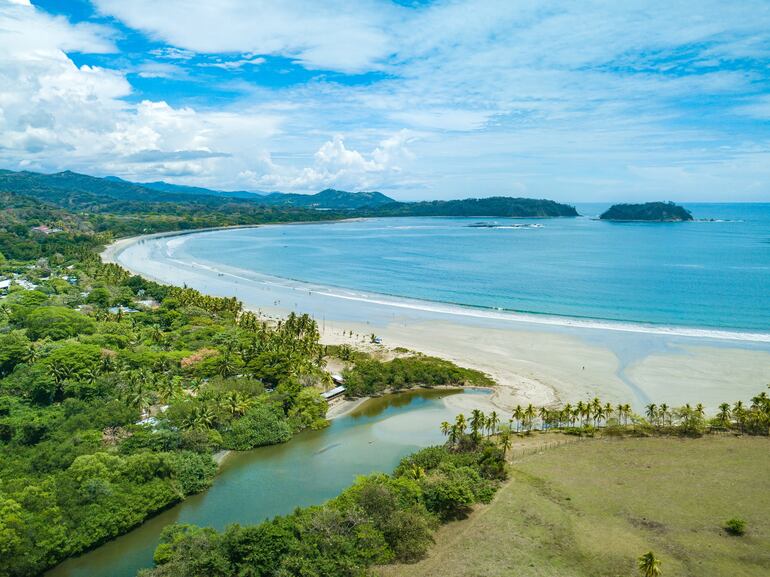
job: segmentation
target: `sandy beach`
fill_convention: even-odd
[[[770,335],[588,322],[550,317],[534,318],[390,298],[303,284],[209,263],[188,262],[174,254],[178,235],[161,234],[119,240],[104,251],[102,259],[159,282],[189,286],[217,296],[237,296],[246,307],[268,317],[280,317],[292,311],[311,314],[318,322],[324,344],[349,343],[361,348],[404,348],[453,361],[459,365],[484,371],[499,384],[492,395],[470,401],[508,413],[519,403],[546,406],[600,397],[605,402],[630,404],[640,412],[647,402],[677,404],[701,402],[712,411],[723,401],[747,400],[770,384]],[[381,338],[381,346],[370,343],[372,333]],[[350,406],[337,408],[331,415],[349,410]]]

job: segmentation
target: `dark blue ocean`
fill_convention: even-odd
[[[222,231],[187,237],[175,256],[202,262],[217,263],[314,284],[477,307],[540,314],[676,326],[759,331],[770,331],[770,204],[686,204],[698,221],[685,223],[609,223],[595,218],[607,205],[577,205],[581,218],[559,219],[399,218],[320,224],[293,225]]]

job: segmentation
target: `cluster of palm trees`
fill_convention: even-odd
[[[750,400],[751,405],[747,406],[741,401],[736,402],[732,407],[727,403],[719,405],[719,411],[714,421],[719,426],[725,429],[738,429],[741,433],[760,434],[765,435],[770,434],[770,398],[766,392],[762,391]]]
[[[181,420],[179,424],[182,429],[207,429],[214,428],[225,420],[241,417],[255,404],[256,400],[240,392],[241,391],[212,391],[210,395],[201,395],[193,404],[190,410]]]
[[[243,305],[236,297],[215,297],[204,294],[194,289],[187,287],[170,287],[168,295],[177,300],[182,306],[194,306],[215,314],[228,313],[236,316],[242,311]]]
[[[673,408],[666,404],[648,404],[645,409],[646,419],[633,413],[629,404],[602,403],[598,398],[585,402],[581,401],[574,405],[568,404],[558,408],[534,407],[531,403],[525,407],[516,406],[506,426],[501,428],[500,416],[494,411],[488,416],[479,410],[474,410],[469,420],[462,414],[458,415],[454,424],[447,422],[441,423],[441,431],[447,437],[450,446],[456,446],[467,437],[478,442],[485,433],[487,437],[502,432],[501,442],[512,432],[546,431],[555,429],[596,428],[611,426],[652,428],[660,432],[702,433],[708,430],[732,430],[751,434],[770,435],[770,397],[763,391],[751,399],[749,406],[739,401],[732,405],[725,403],[721,404],[717,415],[707,423],[704,406],[700,403]]]
[[[599,427],[608,425],[614,418],[618,424],[627,424],[633,415],[630,405],[626,404],[619,404],[615,406],[609,403],[603,403],[598,397],[590,401],[580,401],[574,405],[569,403],[561,407],[554,408],[542,407],[537,408],[530,404],[524,407],[517,405],[513,412],[509,423],[512,431],[515,427],[516,432],[561,428],[586,427]]]
[[[109,284],[116,285],[124,283],[131,275],[124,269],[118,265],[113,263],[103,263],[99,256],[89,251],[81,255],[82,267],[87,274],[93,278],[97,278]]]
[[[441,423],[441,430],[444,435],[448,437],[448,441],[451,447],[457,446],[466,437],[477,443],[484,437],[489,437],[499,432],[501,423],[498,413],[494,411],[487,415],[478,409],[474,409],[471,414],[470,418],[467,420],[464,414],[457,414],[454,425],[446,421]]]
[[[186,380],[179,375],[173,375],[166,373],[160,373],[144,369],[129,369],[118,374],[118,384],[116,388],[117,397],[130,407],[136,408],[144,412],[154,404],[168,404],[187,395],[194,394],[200,386],[201,382],[196,379]]]

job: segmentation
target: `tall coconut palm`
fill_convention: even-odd
[[[655,425],[657,423],[658,413],[658,409],[656,403],[652,403],[647,405],[645,409],[645,413],[651,425]]]
[[[731,412],[729,403],[723,403],[719,405],[719,412],[717,415],[717,419],[721,427],[725,428],[729,427],[730,422]]]
[[[612,404],[608,402],[603,406],[604,411],[605,425],[607,425],[610,418],[612,416],[613,410]]]
[[[497,432],[498,428],[500,422],[499,417],[496,411],[492,411],[489,417],[488,422],[489,426],[490,434],[494,434]]]
[[[524,416],[525,426],[529,432],[532,428],[533,421],[536,415],[536,411],[532,404],[528,404],[528,405],[524,412]]]
[[[541,407],[538,411],[538,415],[541,421],[543,430],[547,429],[549,418],[549,410],[545,407]]]
[[[661,575],[661,561],[656,557],[652,551],[650,551],[638,557],[638,566],[641,577],[657,577]]]
[[[665,426],[666,424],[666,420],[668,419],[670,424],[671,413],[670,412],[669,407],[666,403],[662,403],[659,407],[659,412],[661,419],[661,424]]]
[[[473,437],[475,441],[478,441],[480,436],[480,432],[484,425],[485,417],[482,411],[478,409],[473,409],[470,422],[471,432]]]
[[[524,417],[524,412],[521,405],[517,405],[513,412],[513,416],[516,421],[517,426],[516,428],[518,433],[521,429],[521,425]]]
[[[456,418],[455,425],[457,429],[458,434],[461,436],[465,434],[466,426],[466,420],[464,414],[458,414]]]
[[[598,426],[598,420],[601,416],[602,406],[600,399],[596,397],[590,402],[590,411],[593,416],[594,424],[595,427]]]
[[[562,412],[563,416],[563,420],[566,424],[571,426],[573,423],[573,408],[571,404],[567,403],[563,408]]]
[[[503,451],[504,457],[506,457],[508,452],[510,449],[512,444],[510,432],[509,430],[504,430],[500,436],[500,446]]]
[[[732,413],[739,426],[740,432],[743,433],[745,424],[746,414],[746,410],[742,401],[737,401],[734,405]]]
[[[624,419],[624,424],[626,425],[628,424],[628,420],[631,416],[631,408],[629,404],[624,404],[622,407]]]

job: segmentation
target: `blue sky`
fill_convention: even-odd
[[[309,0],[196,2],[173,0],[0,0],[0,167],[50,172],[67,169],[140,181],[159,180],[218,188],[312,192],[328,187],[352,190],[380,190],[400,200],[498,195],[534,196],[574,202],[632,200],[770,201],[770,1],[584,1],[580,2],[463,0],[415,2]]]

